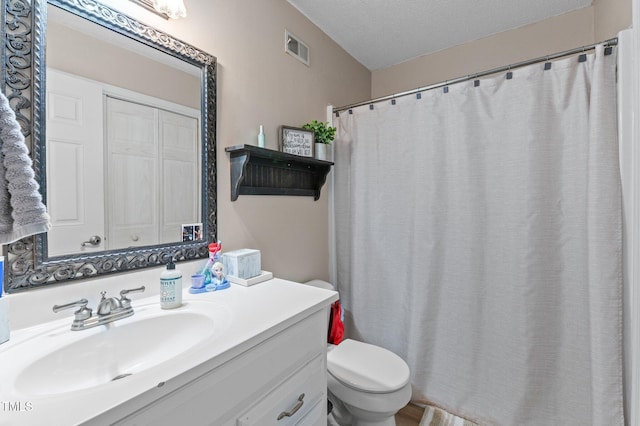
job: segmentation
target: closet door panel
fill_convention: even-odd
[[[117,248],[158,244],[158,231],[159,221],[158,204],[159,184],[157,179],[159,163],[157,158],[158,154],[157,110],[147,106],[108,97],[107,102],[107,153],[108,183],[107,188],[109,200],[107,208],[107,246]]]
[[[200,158],[198,146],[198,123],[196,119],[160,109],[159,114],[160,128],[159,133],[161,148],[160,156],[161,160],[161,207],[163,205],[161,221],[161,242],[171,242],[181,237],[181,226],[186,224],[199,222],[200,198]]]

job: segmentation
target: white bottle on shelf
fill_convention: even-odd
[[[263,125],[260,125],[258,137],[258,147],[265,148],[265,137],[263,127]]]

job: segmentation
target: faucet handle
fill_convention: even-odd
[[[120,301],[122,305],[123,308],[129,307],[131,302],[131,300],[125,296],[130,293],[135,293],[144,292],[146,288],[144,287],[146,286],[142,286],[137,288],[131,289],[124,289],[120,291],[120,297],[121,295]]]
[[[88,299],[80,299],[80,300],[73,302],[61,305],[53,305],[53,312],[57,313],[62,310],[71,308],[76,307],[80,308],[74,312],[75,316],[75,320],[79,320],[81,321],[90,318],[92,314],[92,310],[89,308],[87,308],[88,303]]]

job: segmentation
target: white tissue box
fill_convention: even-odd
[[[0,344],[1,344],[9,340],[10,335],[9,320],[9,302],[7,298],[2,297],[0,300]]]
[[[251,278],[261,274],[261,266],[260,251],[252,249],[242,249],[224,253],[222,256],[224,271],[225,275],[245,279]]]

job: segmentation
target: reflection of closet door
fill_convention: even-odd
[[[200,193],[199,152],[200,148],[197,119],[138,103],[107,97],[106,125],[107,129],[107,189],[109,202],[107,208],[107,248],[117,248],[182,241],[182,224],[199,222]]]
[[[103,139],[102,88],[95,83],[62,73],[48,68],[47,73],[46,125],[47,205],[53,226],[48,235],[48,256],[104,250],[103,244],[81,246],[93,236],[104,237]]]
[[[107,212],[107,244],[109,248],[118,248],[158,244],[158,231],[159,221],[157,208],[159,191],[157,154],[158,150],[157,119],[158,110],[144,105],[107,97],[106,108],[107,150],[107,191],[108,195]]]
[[[161,196],[160,204],[161,208],[161,228],[160,243],[181,241],[182,237],[181,229],[183,224],[199,222],[200,191],[199,172],[199,144],[197,120],[193,118],[163,110],[159,114],[159,123],[161,147],[161,174],[160,181],[162,185],[160,190]]]

